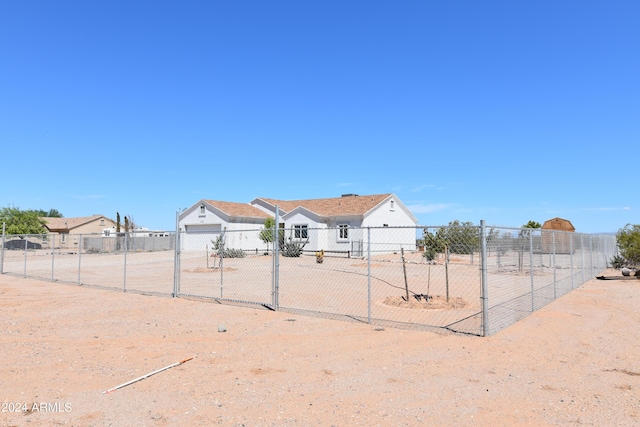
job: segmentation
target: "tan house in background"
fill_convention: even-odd
[[[96,214],[88,217],[62,218],[46,217],[40,218],[45,222],[45,226],[52,236],[54,243],[54,247],[69,248],[76,248],[78,244],[79,235],[87,235],[94,234],[102,235],[103,229],[107,228],[116,227],[115,221],[103,215]]]

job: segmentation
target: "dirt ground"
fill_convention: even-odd
[[[0,393],[2,426],[45,425],[101,426],[212,425],[239,426],[423,426],[575,426],[640,426],[640,281],[592,280],[516,324],[486,338],[375,327],[366,324],[292,315],[287,313],[177,298],[150,296],[25,279],[0,275]],[[110,393],[104,391],[192,357],[192,359]],[[603,275],[620,275],[611,269]]]

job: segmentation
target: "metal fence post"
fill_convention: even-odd
[[[24,257],[24,261],[23,274],[26,279],[27,276],[27,256],[28,240],[28,236],[25,236],[25,240]]]
[[[481,270],[482,316],[482,333],[485,337],[489,335],[490,328],[489,327],[488,302],[487,262],[486,233],[486,227],[485,220],[480,220],[480,230]]]
[[[593,264],[593,236],[589,234],[589,263],[590,271],[589,278],[593,277],[595,273],[595,267]]]
[[[0,260],[0,274],[4,274],[4,269],[3,271],[4,266],[5,248],[5,233],[6,223],[3,222],[2,227],[2,244]]]
[[[279,207],[277,204],[275,208],[274,243],[274,249],[273,254],[274,258],[273,281],[273,290],[272,288],[273,298],[272,303],[274,310],[279,310],[279,244],[280,240],[279,233]]]
[[[55,281],[55,235],[49,235],[51,238],[51,282]]]
[[[530,265],[531,287],[531,312],[535,311],[535,304],[534,293],[535,289],[534,280],[533,254],[533,229],[529,229],[530,245]]]
[[[81,258],[83,246],[83,237],[81,234],[79,237],[78,257],[78,280],[77,280],[79,287],[81,284]]]
[[[126,288],[127,262],[127,254],[128,236],[128,232],[124,234],[124,254],[123,261],[124,265],[123,272],[123,291],[126,292]]]
[[[179,208],[176,212],[176,228],[174,242],[174,270],[173,297],[178,297],[179,293],[180,269],[180,237],[179,218],[180,212]]]
[[[552,266],[553,270],[553,274],[554,294],[554,300],[557,299],[557,290],[556,269],[556,231],[552,231],[552,236],[553,258]]]
[[[581,256],[582,260],[581,271],[582,276],[581,285],[585,283],[585,274],[584,276],[585,266],[584,247],[584,243],[583,234],[580,235],[581,247]]]
[[[572,290],[575,289],[574,280],[574,275],[575,275],[574,271],[573,256],[574,255],[573,238],[574,236],[572,232],[569,236],[570,237],[569,241],[570,247],[570,264],[571,282],[571,286]]]
[[[225,235],[226,227],[225,227],[222,232],[221,237],[222,235],[222,245],[221,250],[218,251],[220,259],[219,263],[220,271],[220,298],[223,298],[224,280],[224,263],[225,241],[226,237]]]
[[[367,256],[368,260],[367,269],[367,286],[368,300],[367,304],[368,308],[368,323],[371,324],[371,314],[372,306],[371,302],[372,298],[371,291],[372,293],[371,286],[371,238],[370,227],[367,227]]]

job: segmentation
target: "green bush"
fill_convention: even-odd
[[[625,259],[631,265],[640,265],[640,225],[636,224],[627,224],[624,228],[620,229],[616,235],[617,244],[620,252],[621,257]]]
[[[428,247],[430,248],[425,248],[425,250],[422,254],[422,256],[428,261],[432,261],[436,259],[437,253],[436,249],[432,247]]]

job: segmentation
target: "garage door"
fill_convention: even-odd
[[[207,245],[210,249],[212,244],[211,241],[216,239],[222,231],[222,224],[193,224],[191,225],[185,225],[185,232],[181,237],[181,246],[182,250],[200,250],[205,251]]]

